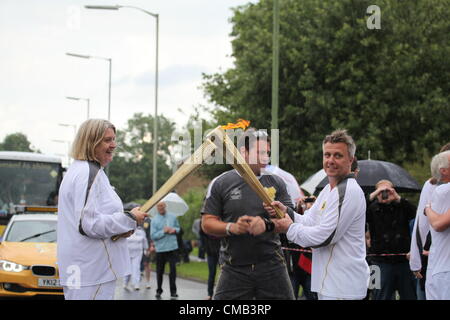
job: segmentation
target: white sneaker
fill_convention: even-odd
[[[150,282],[146,282],[146,289],[151,289],[151,287]]]
[[[134,291],[135,289],[136,291],[141,289],[140,288],[138,285],[135,285],[134,287]]]
[[[123,289],[124,287],[124,290],[130,291],[130,288],[128,284],[124,284]]]

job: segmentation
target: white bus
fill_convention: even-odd
[[[57,195],[64,171],[61,161],[59,157],[27,152],[0,151],[0,235],[4,226],[8,222],[11,215],[15,213],[15,209],[17,205],[28,206],[56,206],[55,196]]]

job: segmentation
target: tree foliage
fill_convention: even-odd
[[[126,129],[117,131],[117,154],[110,166],[110,179],[111,183],[116,189],[121,198],[124,202],[128,202],[134,199],[147,199],[152,195],[153,167],[153,127],[154,119],[151,115],[145,116],[141,113],[136,113],[133,118],[129,119]],[[170,154],[169,149],[172,134],[175,129],[175,124],[163,116],[158,116],[158,142],[157,165],[157,189],[171,176],[172,172],[170,164]]]
[[[187,193],[183,195],[183,198],[189,206],[189,210],[182,216],[178,218],[180,225],[183,229],[183,238],[189,240],[193,240],[197,239],[197,235],[192,232],[192,225],[195,219],[201,218],[201,213],[200,213],[203,203],[205,195],[206,190],[203,188],[193,188],[195,189],[190,189]]]
[[[6,136],[3,141],[0,145],[0,150],[5,151],[11,151],[32,152],[36,152],[32,149],[30,141],[28,140],[27,136],[22,133],[14,133]]]
[[[279,92],[280,166],[303,180],[321,167],[321,141],[325,135],[338,128],[346,128],[356,141],[358,159],[366,159],[369,149],[373,159],[391,161],[401,165],[419,159],[424,159],[428,153],[434,154],[449,138],[450,124],[448,120],[450,83],[450,7],[446,1],[432,0],[399,1],[381,0],[376,3],[381,8],[381,29],[368,30],[367,21],[370,15],[366,11],[373,1],[363,0],[285,0],[280,2],[280,87]],[[215,106],[209,110],[216,122],[223,123],[240,118],[250,119],[256,128],[270,128],[271,114],[272,36],[272,0],[262,0],[255,4],[250,4],[234,9],[232,37],[234,67],[220,73],[204,75],[204,92]]]

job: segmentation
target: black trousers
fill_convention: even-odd
[[[156,252],[156,261],[157,283],[157,293],[163,293],[162,285],[165,266],[168,261],[170,269],[169,276],[170,290],[171,294],[177,293],[176,280],[176,269],[177,253],[177,250],[165,252]]]
[[[294,300],[294,294],[285,263],[284,257],[275,255],[272,259],[252,265],[234,266],[226,264],[222,266],[221,272],[213,299],[218,300]]]

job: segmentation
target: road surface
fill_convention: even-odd
[[[146,289],[144,281],[141,281],[140,290],[128,290],[124,289],[123,281],[121,278],[117,283],[115,293],[115,300],[157,300],[155,297],[157,285],[156,284],[156,273],[152,272],[150,281],[151,285],[151,289]],[[204,300],[207,296],[207,284],[201,282],[184,279],[177,277],[176,284],[177,286],[178,300]],[[171,300],[168,275],[165,274],[163,278],[163,292],[160,300]]]

